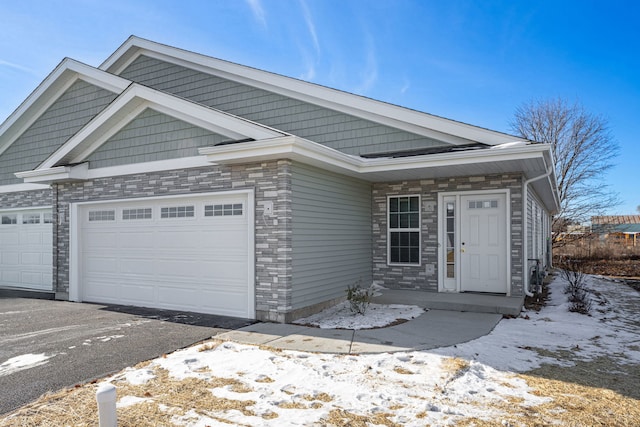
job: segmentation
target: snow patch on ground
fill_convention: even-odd
[[[513,372],[524,372],[546,363],[571,366],[574,360],[590,360],[603,355],[619,359],[619,363],[640,364],[640,341],[638,337],[640,296],[635,290],[591,276],[586,280],[595,302],[592,316],[570,313],[563,290],[564,282],[558,278],[550,285],[551,301],[539,312],[524,312],[519,318],[502,320],[490,334],[470,342],[434,350],[360,355],[320,354],[291,351],[272,351],[267,348],[227,342],[194,346],[157,359],[144,368],[127,370],[113,377],[114,381],[124,380],[137,384],[153,381],[153,369],[164,368],[173,379],[199,378],[205,380],[216,377],[232,379],[242,384],[242,390],[230,386],[214,387],[208,390],[216,397],[241,401],[252,400],[251,415],[232,410],[203,414],[195,408],[182,417],[174,417],[175,424],[192,426],[221,425],[221,421],[242,425],[287,426],[322,425],[333,410],[363,416],[388,413],[389,420],[402,425],[449,425],[468,417],[479,417],[499,425],[508,423],[499,409],[500,402],[516,402],[520,406],[535,406],[548,400],[533,393],[524,380],[515,376]],[[571,351],[571,357],[555,358],[553,352]],[[130,397],[119,405],[136,404]],[[545,350],[545,356],[538,355],[537,348]],[[317,320],[319,324],[328,324],[329,320]],[[357,327],[373,326],[362,322]]]
[[[353,313],[350,308],[348,300],[335,306],[331,307],[309,317],[296,320],[293,323],[305,325],[311,325],[326,329],[347,329],[356,330],[378,328],[386,326],[400,320],[409,320],[415,318],[424,313],[424,309],[417,306],[370,304],[364,314]]]
[[[14,357],[9,359],[0,365],[0,376],[5,376],[24,370],[33,368],[48,363],[49,358],[53,357],[53,355],[48,356],[43,353],[39,354],[26,354]]]

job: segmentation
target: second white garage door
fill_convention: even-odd
[[[0,286],[20,288],[32,290],[47,291],[52,291],[52,212],[50,208],[44,209],[14,210],[0,212]]]
[[[129,200],[110,203],[79,204],[76,215],[78,247],[78,289],[79,299],[90,302],[108,303],[190,311],[250,318],[254,317],[254,294],[251,267],[252,249],[250,243],[248,194],[222,195],[198,196]]]

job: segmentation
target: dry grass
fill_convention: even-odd
[[[412,375],[416,373],[412,371],[402,367],[397,366],[393,369],[395,373],[406,375]]]
[[[249,408],[257,402],[250,400],[236,400],[216,397],[210,390],[215,388],[226,387],[233,391],[244,393],[252,390],[237,380],[216,377],[202,378],[188,378],[180,380],[169,377],[166,370],[154,366],[155,378],[142,385],[132,385],[125,381],[115,381],[119,397],[130,396],[146,399],[145,401],[117,409],[118,425],[122,427],[133,427],[169,425],[173,416],[184,417],[189,410],[214,418],[221,422],[228,422],[218,414],[231,410],[236,410],[247,416],[257,415]],[[1,427],[28,426],[97,426],[97,406],[95,398],[96,385],[87,385],[78,388],[66,390],[46,396],[0,421]],[[272,419],[274,414],[264,414]]]
[[[335,409],[330,412],[328,416],[322,419],[322,425],[336,427],[369,427],[373,425],[377,426],[400,427],[400,425],[388,419],[394,415],[387,413],[378,413],[365,416],[351,413],[342,409]]]
[[[493,403],[491,407],[500,411],[505,415],[499,418],[503,425],[531,427],[558,425],[572,427],[636,427],[640,425],[640,402],[636,399],[605,388],[588,386],[571,382],[545,378],[531,375],[518,375],[533,389],[532,394],[549,398],[549,401],[540,405],[529,407],[522,405],[522,401],[511,400]],[[497,419],[466,418],[457,422],[456,426],[466,426],[487,427],[497,425]]]
[[[455,357],[456,358],[447,358],[443,360],[442,365],[443,371],[450,374],[450,376],[455,378],[459,376],[469,369],[469,363],[467,360]]]

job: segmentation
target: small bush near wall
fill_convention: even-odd
[[[584,283],[585,274],[582,269],[582,262],[570,259],[564,259],[560,265],[562,277],[567,281],[564,291],[570,304],[569,311],[584,314],[589,314],[592,304],[589,291],[586,287]]]
[[[357,281],[354,285],[347,287],[347,300],[349,301],[351,312],[359,314],[364,315],[370,303],[373,296],[373,290],[370,288],[361,288],[361,281]]]

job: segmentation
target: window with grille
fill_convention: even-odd
[[[161,218],[179,218],[194,217],[195,213],[193,204],[188,206],[184,206],[162,207],[161,210]]]
[[[123,209],[122,214],[122,219],[125,220],[148,219],[152,219],[152,208],[136,208],[132,209]]]
[[[243,213],[243,206],[240,202],[240,204],[225,204],[205,205],[204,210],[204,214],[206,217],[215,216],[241,216]]]
[[[115,219],[115,210],[97,210],[93,211],[89,211],[89,221],[114,221]]]
[[[388,198],[388,260],[389,264],[420,264],[420,243],[421,239],[420,218],[420,196],[395,196]]]

